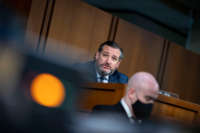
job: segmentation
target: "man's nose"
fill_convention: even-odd
[[[111,64],[112,62],[112,58],[110,57],[108,57],[106,61],[106,63]]]

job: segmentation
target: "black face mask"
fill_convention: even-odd
[[[134,112],[134,113],[136,116],[136,118],[141,120],[148,119],[150,117],[152,110],[153,104],[144,104],[142,103],[138,100],[136,103],[132,104],[132,108]]]

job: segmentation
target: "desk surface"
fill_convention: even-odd
[[[196,104],[190,102],[175,98],[162,95],[159,95],[158,99],[155,101],[152,113],[152,117],[155,117],[169,120],[176,121],[184,122],[192,124],[195,123],[199,123],[200,125],[200,105]],[[82,88],[83,88],[81,100],[80,105],[80,110],[90,112],[95,105],[110,105],[115,104],[120,101],[121,97],[123,96],[125,91],[126,85],[122,84],[116,84],[92,83],[88,83],[90,84],[83,85]]]
[[[158,118],[172,121],[184,123],[189,124],[200,124],[200,105],[196,104],[190,102],[175,98],[162,95],[160,95],[154,104],[154,107],[152,113],[152,118]]]

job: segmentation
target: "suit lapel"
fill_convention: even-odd
[[[111,75],[109,77],[109,82],[113,83],[117,83],[117,79],[116,75],[117,71],[116,71]]]
[[[128,119],[128,117],[125,110],[124,109],[121,103],[119,101],[115,106],[116,109],[118,113],[119,113],[124,117],[127,119]]]
[[[97,82],[97,79],[95,67],[95,61],[91,61],[89,67],[90,65],[89,70],[90,71],[92,72],[90,73],[93,81],[96,82]]]

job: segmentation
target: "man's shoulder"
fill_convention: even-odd
[[[83,71],[90,71],[94,69],[94,61],[89,61],[87,62],[83,62],[75,63],[73,66],[73,67]]]
[[[94,113],[95,111],[100,112],[108,112],[117,111],[121,109],[121,103],[120,102],[114,105],[98,105],[93,108]]]
[[[111,105],[98,105],[94,107],[93,110],[94,111],[110,111],[115,107]]]
[[[123,78],[128,80],[128,76],[126,76],[126,75],[122,73],[117,71],[121,78]]]
[[[124,74],[116,70],[114,74],[112,75],[111,76],[112,79],[110,80],[113,80],[114,82],[123,83],[121,84],[126,84],[128,81],[128,76],[127,76]]]
[[[86,62],[81,62],[74,64],[74,66],[73,67],[78,70],[81,74],[85,76],[86,74],[87,76],[86,75],[88,82],[95,82],[96,81],[96,77],[95,68],[94,66],[95,62],[93,61],[90,61]]]
[[[86,62],[76,63],[75,65],[83,66],[87,66],[94,65],[94,61],[88,61]]]
[[[118,120],[116,119],[121,120],[126,120],[127,118],[126,114],[120,102],[114,105],[106,105],[108,106],[104,105],[98,105],[93,108],[92,113],[93,116],[97,115],[102,116],[103,116],[115,119]]]

